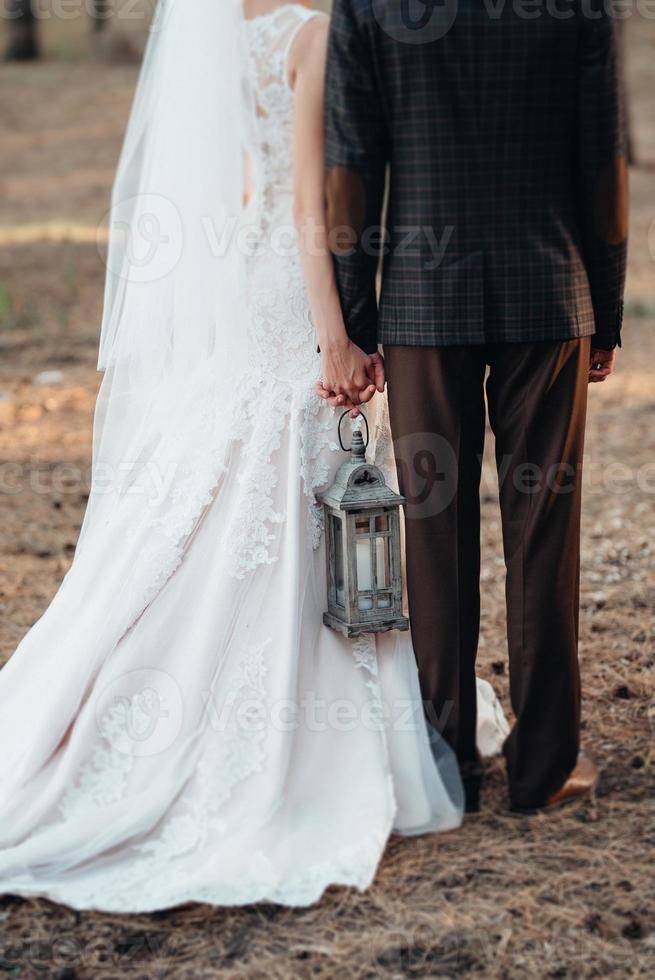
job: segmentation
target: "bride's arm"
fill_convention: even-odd
[[[324,383],[319,393],[326,397],[332,392],[331,403],[347,407],[369,401],[377,390],[384,390],[384,369],[380,354],[368,355],[348,339],[340,303],[326,228],[326,211],[324,175],[324,86],[328,25],[328,18],[316,16],[302,29],[292,48],[289,63],[289,75],[294,94],[294,215],[300,246],[301,259],[312,316],[322,356],[322,379]]]

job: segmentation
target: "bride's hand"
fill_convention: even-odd
[[[361,413],[360,408],[356,406],[348,399],[343,395],[336,395],[324,387],[322,381],[318,381],[315,388],[317,395],[327,401],[333,407],[341,409],[350,413],[351,418],[357,418]]]
[[[369,356],[346,337],[344,341],[329,345],[322,350],[322,377],[317,387],[317,393],[334,405],[344,407],[345,410],[352,410],[371,400],[377,390],[384,390],[384,373],[382,357],[378,354]]]

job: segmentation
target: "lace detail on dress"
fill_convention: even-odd
[[[287,516],[275,505],[275,492],[278,486],[278,454],[284,451],[283,442],[286,433],[298,433],[300,445],[300,475],[307,504],[308,545],[314,550],[319,546],[322,532],[322,509],[316,500],[315,491],[327,482],[331,467],[330,454],[338,448],[334,440],[334,411],[317,398],[313,388],[295,389],[290,385],[275,383],[259,390],[257,407],[250,417],[244,415],[244,429],[240,435],[239,466],[240,500],[220,545],[226,553],[231,574],[241,580],[264,564],[274,564],[277,560],[278,536],[275,529],[285,522]]]
[[[381,470],[388,485],[398,492],[398,480],[390,421],[387,391],[375,397],[375,420],[373,428],[371,444],[371,454],[372,460]]]
[[[175,473],[174,482],[165,507],[157,508],[149,523],[148,545],[139,553],[139,560],[144,566],[149,583],[143,599],[143,607],[147,606],[156,597],[182,561],[185,545],[206,508],[212,503],[218,485],[226,470],[224,460],[227,450],[226,443],[223,439],[221,447],[210,451],[206,445],[193,456],[189,457],[183,468],[178,465],[174,466]]]
[[[246,406],[239,426],[241,503],[225,544],[230,548],[232,574],[243,579],[260,565],[275,563],[276,526],[284,522],[286,516],[274,503],[277,475],[276,458],[286,431],[301,431],[300,473],[308,505],[308,536],[313,549],[319,546],[322,528],[321,513],[313,492],[326,482],[331,468],[325,450],[333,448],[334,410],[318,400],[313,389],[320,363],[292,218],[293,97],[287,79],[287,56],[298,31],[315,14],[291,3],[267,15],[244,22],[250,61],[250,83],[255,106],[254,135],[251,150],[254,173],[254,196],[246,216],[255,221],[255,249],[251,256],[248,303],[252,372],[244,387],[256,393],[257,405],[252,409]],[[284,231],[284,242],[268,238],[272,229]]]
[[[170,898],[162,882],[161,868],[173,868],[175,859],[193,852],[212,838],[221,837],[226,829],[220,813],[238,785],[263,770],[266,754],[266,678],[269,668],[265,655],[270,640],[247,649],[236,672],[232,688],[218,715],[209,701],[205,718],[211,733],[178,812],[166,818],[155,835],[134,846],[128,867],[103,874],[101,895],[80,885],[75,889],[74,902],[78,907],[99,907],[114,911],[131,911],[137,894],[139,908],[162,908],[185,901],[185,887],[190,899],[232,905],[267,900],[300,907],[315,902],[329,884],[341,884],[366,889],[370,884],[389,829],[371,833],[358,845],[346,846],[331,859],[308,867],[304,873],[281,881],[265,851],[257,851],[245,862],[239,885],[197,888],[170,872]],[[140,722],[138,698],[119,706],[103,719],[103,737],[93,755],[93,762],[79,774],[75,790],[67,793],[59,810],[66,819],[90,806],[101,807],[121,799],[136,759],[129,750],[129,726]],[[375,655],[367,641],[361,642],[357,665],[372,671]],[[129,712],[133,706],[137,711],[136,721],[129,721]]]
[[[288,54],[297,34],[306,22],[316,15],[316,11],[309,11],[296,4],[287,4],[270,14],[244,21],[245,48],[248,52],[250,81],[254,102],[254,118],[252,128],[252,144],[249,148],[252,162],[253,196],[246,214],[254,222],[253,255],[257,255],[274,229],[279,227],[276,216],[282,202],[291,198],[293,186],[293,94],[288,83]],[[294,229],[290,207],[288,217],[289,230]]]
[[[236,672],[230,693],[218,714],[209,699],[205,716],[210,735],[176,813],[166,817],[155,834],[134,845],[128,866],[103,874],[101,895],[79,883],[71,900],[78,907],[100,907],[112,911],[132,911],[136,894],[139,908],[162,908],[185,901],[185,889],[189,899],[223,905],[244,904],[265,900],[292,906],[306,906],[315,902],[329,884],[349,885],[364,890],[371,884],[390,826],[374,829],[358,844],[351,844],[336,852],[331,859],[308,866],[303,873],[282,879],[266,853],[260,849],[245,860],[238,884],[198,888],[171,870],[167,885],[163,885],[161,868],[173,869],[178,858],[192,853],[212,839],[220,839],[227,829],[220,813],[238,785],[263,769],[266,756],[267,718],[266,679],[269,669],[265,654],[270,640],[247,649]],[[103,739],[93,754],[93,762],[81,772],[74,791],[70,791],[59,809],[66,819],[90,806],[100,807],[122,799],[128,774],[135,762],[133,753],[126,752],[129,726],[139,724],[138,699],[132,699],[131,705],[120,705],[103,719]],[[353,646],[355,665],[369,672],[371,689],[378,690],[375,645],[373,637],[361,637]],[[389,774],[390,816],[396,808]],[[129,721],[131,706],[137,707],[137,720]]]
[[[222,544],[229,556],[230,571],[235,578],[242,579],[262,564],[273,564],[277,559],[270,549],[275,540],[271,526],[283,523],[285,515],[274,508],[273,493],[279,481],[273,455],[279,450],[287,414],[287,391],[271,386],[268,392],[260,390],[259,398],[268,406],[265,413],[257,412],[254,422],[246,413],[243,420],[243,429],[240,435],[239,475],[237,480],[240,492],[240,497],[237,512],[227,528]]]
[[[288,54],[297,34],[304,24],[317,13],[289,3],[270,14],[245,21],[246,45],[249,52],[251,82],[255,103],[255,120],[256,142],[253,152],[256,174],[262,188],[291,187],[293,166],[293,96],[288,83]]]
[[[62,796],[58,809],[63,820],[69,819],[81,812],[105,807],[123,798],[127,782],[127,778],[134,766],[134,758],[127,734],[130,722],[130,715],[133,711],[138,716],[142,713],[138,698],[133,698],[130,703],[120,702],[114,705],[102,720],[100,725],[101,737],[92,750],[90,762],[81,769],[76,780],[71,783]]]
[[[353,655],[355,662],[356,668],[365,670],[372,678],[378,678],[378,666],[375,639],[371,634],[363,634],[356,639],[353,643]]]
[[[371,695],[371,710],[368,717],[368,723],[372,728],[380,733],[382,762],[385,769],[385,781],[389,810],[392,815],[392,821],[397,809],[397,804],[386,732],[387,722],[379,676],[379,669],[375,634],[362,634],[353,641],[352,651],[356,669],[363,670],[368,676],[365,683]]]
[[[319,547],[324,528],[324,514],[322,505],[316,500],[316,490],[326,485],[330,476],[331,462],[329,454],[340,449],[334,438],[335,422],[335,411],[326,411],[324,405],[312,391],[309,396],[305,407],[302,431],[301,474],[305,494],[308,499],[308,525],[309,539],[314,550]]]
[[[136,847],[137,851],[150,857],[156,866],[197,848],[211,834],[222,836],[225,826],[219,813],[231,797],[234,789],[252,775],[262,771],[266,752],[266,697],[265,680],[269,667],[265,660],[265,652],[271,641],[269,640],[247,649],[241,661],[231,690],[217,712],[210,696],[206,705],[206,723],[211,732],[192,778],[194,792],[187,792],[183,798],[182,811],[166,819],[159,835]]]

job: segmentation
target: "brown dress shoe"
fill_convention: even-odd
[[[560,789],[551,795],[546,802],[545,809],[555,808],[576,800],[583,796],[593,793],[598,785],[599,777],[599,771],[597,766],[589,756],[581,752],[575,767]]]
[[[575,767],[560,789],[553,793],[542,807],[531,808],[515,806],[511,806],[511,813],[521,815],[534,815],[558,808],[564,805],[578,800],[584,796],[593,793],[598,784],[599,776],[598,768],[592,759],[584,753],[580,753]]]

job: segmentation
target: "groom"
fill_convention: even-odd
[[[348,333],[366,371],[366,356],[384,344],[391,420],[406,508],[408,590],[414,643],[427,710],[457,754],[471,812],[478,808],[482,772],[476,746],[476,657],[479,628],[480,511],[479,488],[485,427],[485,386],[498,463],[505,563],[511,699],[516,721],[504,747],[512,808],[527,813],[589,792],[598,777],[594,763],[579,753],[580,691],[578,659],[579,549],[582,459],[588,382],[604,381],[612,371],[621,328],[626,255],[627,185],[618,89],[614,25],[605,0],[563,0],[559,6],[491,5],[469,0],[334,0],[326,88],[327,195],[332,249]],[[390,172],[385,235],[380,230],[387,166]],[[379,254],[384,254],[380,300],[375,297]]]

